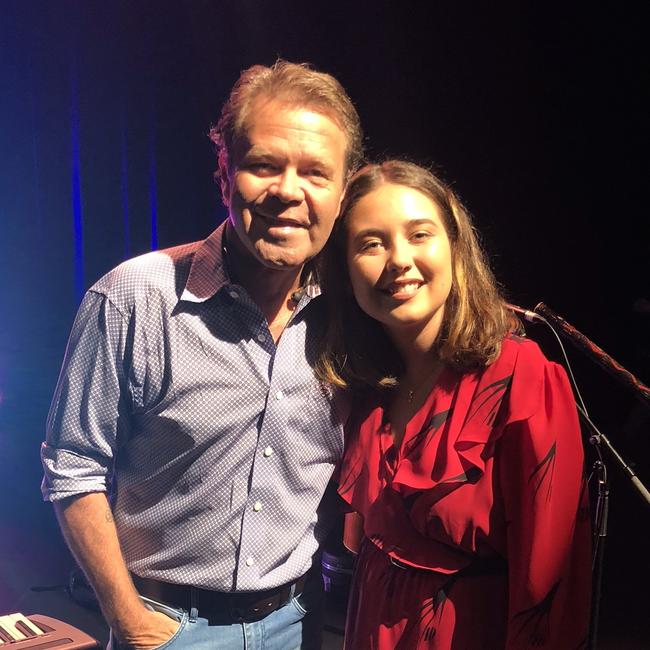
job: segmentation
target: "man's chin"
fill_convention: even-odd
[[[283,249],[276,246],[259,246],[257,249],[257,261],[265,268],[283,271],[300,270],[310,258],[303,251],[288,249]]]
[[[283,271],[288,272],[293,270],[297,271],[301,271],[306,262],[303,258],[299,259],[282,257],[278,258],[257,258],[263,268],[270,270]]]

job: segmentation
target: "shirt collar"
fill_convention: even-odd
[[[224,256],[223,241],[225,234],[226,222],[224,222],[201,243],[194,254],[186,284],[180,299],[189,302],[200,303],[212,298],[222,287],[233,283],[228,275]],[[310,280],[304,288],[303,293],[311,299],[320,295],[320,287],[310,276]]]
[[[210,235],[201,243],[194,254],[186,284],[180,299],[186,301],[198,303],[203,302],[213,297],[222,287],[231,283],[226,270],[222,244],[225,231],[226,222],[224,222]]]

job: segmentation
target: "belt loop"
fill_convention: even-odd
[[[194,586],[190,586],[190,605],[189,622],[195,623],[198,616],[198,607],[197,609],[198,601],[198,595],[197,590]]]
[[[295,597],[299,597],[303,592],[310,575],[311,569],[296,580],[291,584],[289,595],[289,600]]]

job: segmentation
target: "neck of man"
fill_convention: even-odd
[[[239,242],[238,235],[227,227],[225,241],[227,270],[232,281],[242,286],[257,305],[265,317],[273,337],[276,343],[296,307],[296,303],[291,296],[299,289],[303,267],[295,267],[284,269],[274,269],[260,264]]]

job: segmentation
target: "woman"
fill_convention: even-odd
[[[587,638],[590,583],[590,538],[580,433],[572,393],[563,369],[545,358],[535,343],[513,334],[518,322],[508,314],[481,252],[469,216],[452,191],[428,171],[410,163],[391,161],[363,168],[350,182],[342,213],[325,255],[323,282],[332,313],[325,350],[318,363],[321,377],[333,384],[354,389],[354,407],[347,431],[346,451],[339,478],[339,493],[363,518],[364,535],[350,597],[345,646],[348,650],[447,649],[582,648]]]

